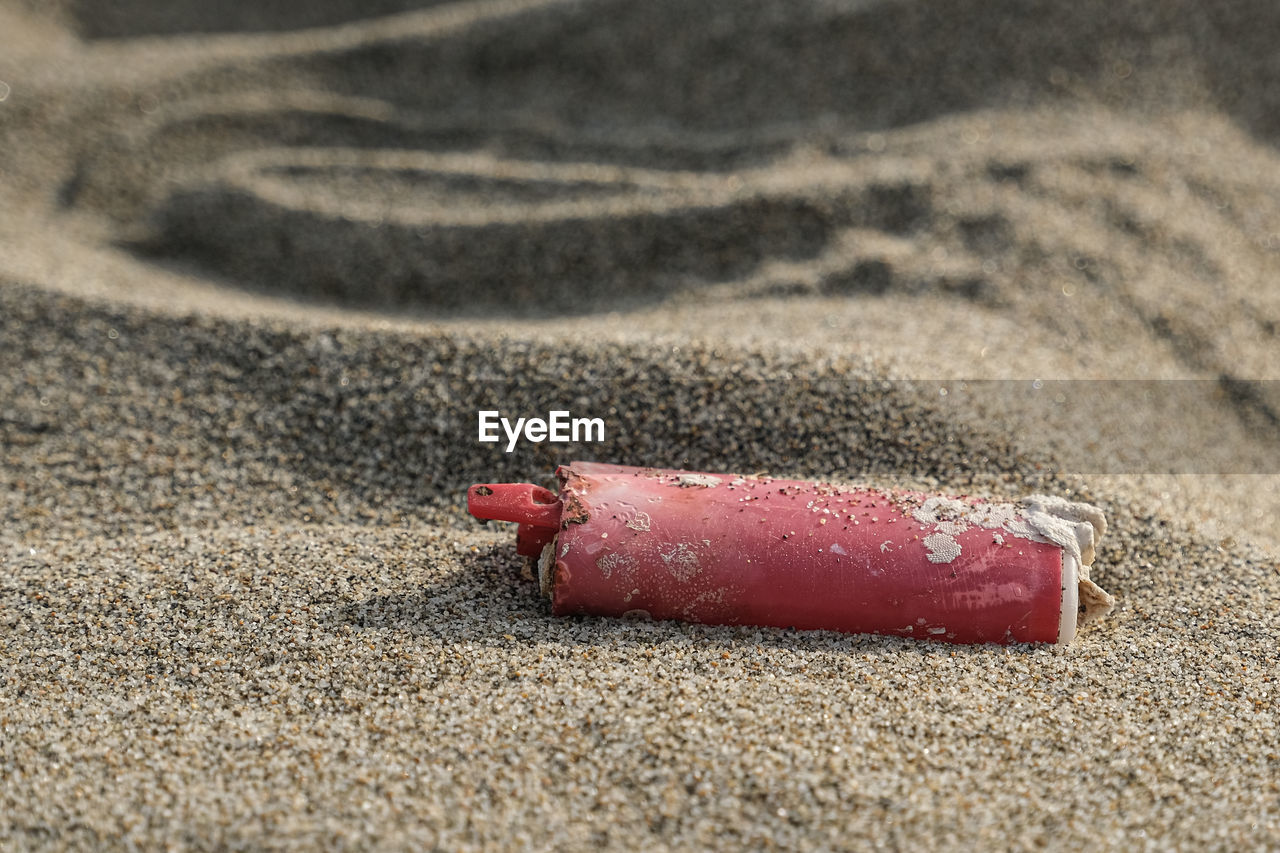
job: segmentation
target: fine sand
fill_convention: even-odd
[[[1280,330],[1280,8],[1267,0],[929,3],[912,0],[574,2],[535,0],[253,2],[0,0],[0,847],[338,847],[417,849],[961,848],[1278,849],[1280,840],[1280,384]],[[514,530],[464,513],[465,487],[481,479],[550,482],[555,464],[575,458],[1012,497],[1041,492],[1097,503],[1109,521],[1092,574],[1118,607],[1067,647],[970,647],[770,629],[552,617],[514,551]],[[476,441],[477,409],[525,417],[560,408],[607,421],[605,443],[501,448]]]

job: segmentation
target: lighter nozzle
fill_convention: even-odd
[[[468,491],[468,511],[476,518],[514,522],[518,522],[517,552],[525,556],[537,556],[554,537],[560,526],[561,504],[556,495],[545,488],[532,484],[475,484]]]

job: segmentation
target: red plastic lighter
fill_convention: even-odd
[[[958,643],[1070,642],[1080,625],[1106,614],[1115,600],[1088,579],[1096,542],[1106,530],[1102,513],[1091,505],[1040,496],[1004,502],[840,486],[791,480],[574,462],[557,470],[561,494],[530,484],[476,484],[468,492],[468,509],[477,518],[519,522],[517,552],[538,559],[540,582],[556,616],[574,613],[886,634]]]

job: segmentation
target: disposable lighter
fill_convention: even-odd
[[[559,495],[533,484],[476,484],[468,492],[468,509],[477,518],[518,522],[517,552],[537,559],[540,584],[556,615],[587,614],[884,634],[958,643],[1070,642],[1080,625],[1106,614],[1115,600],[1088,578],[1097,542],[1106,529],[1102,513],[1091,505],[1042,496],[1006,502],[745,476],[573,462],[558,469]]]

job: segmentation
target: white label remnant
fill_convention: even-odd
[[[701,569],[697,556],[689,545],[685,543],[668,544],[659,550],[659,555],[669,573],[678,581],[685,582],[691,579],[699,573]]]
[[[678,476],[677,483],[682,488],[700,487],[707,488],[714,488],[720,484],[720,479],[713,475],[694,473],[683,473]]]
[[[1112,609],[1115,599],[1090,580],[1089,571],[1095,556],[1095,546],[1107,528],[1102,512],[1091,505],[1043,495],[1032,495],[1017,503],[969,503],[954,498],[930,497],[911,514],[915,520],[934,529],[924,540],[930,562],[948,563],[960,555],[960,546],[954,537],[974,526],[993,531],[993,541],[1000,546],[1005,543],[1005,534],[1032,541],[1057,545],[1079,563],[1079,599],[1084,608],[1081,625],[1099,618]]]

